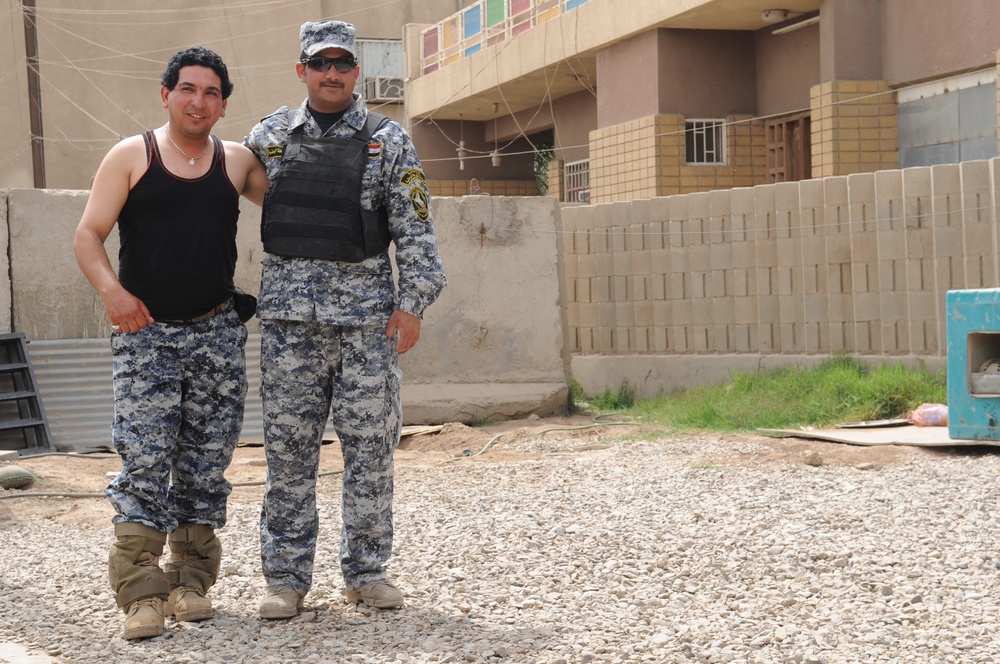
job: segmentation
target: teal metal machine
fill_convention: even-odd
[[[955,439],[1000,440],[1000,288],[947,291],[946,299],[948,426],[949,437]]]

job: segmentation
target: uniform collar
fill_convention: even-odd
[[[320,136],[319,126],[312,117],[307,108],[307,100],[303,100],[299,107],[290,113],[288,126],[289,130],[304,125],[304,133],[313,136]],[[368,111],[365,103],[358,93],[353,93],[353,104],[348,108],[338,125],[342,123],[347,124],[356,132],[364,126]]]

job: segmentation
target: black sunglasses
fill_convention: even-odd
[[[301,60],[302,64],[316,71],[323,72],[327,72],[332,65],[338,73],[345,74],[351,72],[357,66],[357,62],[353,57],[347,56],[332,58],[321,56],[314,56]]]

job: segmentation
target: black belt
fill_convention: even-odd
[[[198,316],[188,319],[179,320],[173,319],[156,319],[160,322],[172,323],[189,325],[203,321],[215,316],[228,310],[230,302],[228,300],[216,306],[207,312]]]

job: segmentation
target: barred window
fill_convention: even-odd
[[[564,202],[572,202],[589,203],[590,199],[589,172],[589,159],[566,163],[564,167],[565,181],[565,187]]]
[[[686,162],[690,164],[720,164],[725,163],[725,127],[724,120],[699,119],[685,121]]]

